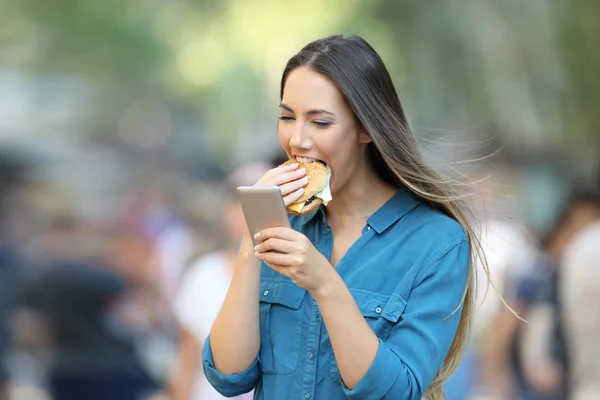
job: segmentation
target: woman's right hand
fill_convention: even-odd
[[[280,188],[286,207],[295,202],[303,195],[304,188],[308,183],[308,179],[305,169],[298,169],[298,163],[292,163],[294,164],[281,165],[266,172],[254,186],[277,186]]]

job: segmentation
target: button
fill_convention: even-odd
[[[367,226],[367,230],[370,230],[372,228],[369,226]]]
[[[310,393],[306,393],[305,396],[306,399],[310,399],[311,398],[311,394]]]
[[[270,291],[266,290],[263,292],[263,296],[268,296],[269,292]]]
[[[377,307],[375,310],[376,313],[379,314],[382,312],[382,308],[381,307]]]
[[[314,354],[312,351],[310,354],[309,352],[308,358],[312,360],[314,358]]]

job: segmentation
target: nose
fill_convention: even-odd
[[[304,130],[305,130],[306,125],[302,123],[297,123],[294,129],[294,132],[289,141],[289,146],[293,149],[307,150],[311,147],[311,142],[308,136]]]

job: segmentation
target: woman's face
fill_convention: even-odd
[[[280,120],[278,126],[279,141],[289,157],[294,157],[303,162],[313,159],[323,161],[331,168],[332,174],[330,183],[332,192],[337,192],[346,184],[357,166],[361,164],[365,152],[363,151],[370,139],[368,135],[359,129],[352,112],[338,88],[324,76],[305,67],[299,67],[288,75],[280,108]]]

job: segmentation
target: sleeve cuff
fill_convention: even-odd
[[[368,371],[352,390],[348,389],[342,381],[342,388],[348,399],[365,400],[378,400],[383,398],[390,390],[399,376],[400,372],[398,369],[399,362],[398,358],[380,338],[379,347],[376,356]]]
[[[222,395],[226,397],[232,397],[247,393],[254,388],[258,380],[260,374],[260,370],[258,364],[258,360],[255,360],[251,366],[246,370],[242,372],[229,375],[224,375],[215,369],[212,351],[210,344],[210,335],[205,341],[202,352],[203,360],[203,369],[206,378],[213,387]]]

